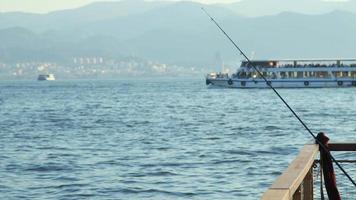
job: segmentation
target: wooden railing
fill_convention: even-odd
[[[313,166],[315,161],[315,157],[319,154],[319,146],[314,144],[309,144],[304,146],[300,153],[287,169],[273,184],[264,194],[260,200],[313,200]],[[329,145],[330,151],[356,151],[356,143],[331,143]]]

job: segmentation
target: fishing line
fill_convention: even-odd
[[[339,168],[355,187],[356,187],[356,183],[355,182],[351,177],[343,168],[336,159],[332,156],[330,152],[325,145],[324,145],[319,141],[315,135],[309,128],[305,123],[297,114],[294,110],[279,93],[272,85],[267,79],[255,65],[246,55],[232,39],[217,22],[204,8],[201,8],[214,23],[220,30],[229,40],[239,52],[246,60],[248,64],[249,65],[253,67],[266,83],[274,92],[284,104],[292,113],[294,116],[314,139],[319,145],[323,149],[327,152],[335,163]]]

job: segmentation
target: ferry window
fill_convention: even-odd
[[[340,71],[336,72],[333,72],[334,76],[340,78],[351,77],[352,76],[349,72],[345,71]]]
[[[253,78],[257,78],[257,73],[255,72],[253,72],[252,75]]]
[[[348,76],[348,72],[342,72],[342,77],[347,77]]]
[[[336,77],[342,77],[342,72],[338,71],[337,73],[336,71]]]
[[[351,75],[351,77],[356,78],[356,72],[352,72]]]
[[[295,77],[294,76],[294,73],[292,72],[286,72],[288,73],[288,77],[291,78]]]
[[[303,78],[303,72],[297,72],[297,78]]]
[[[286,72],[280,72],[280,77],[283,78],[281,79],[286,78]]]

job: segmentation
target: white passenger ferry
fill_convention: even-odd
[[[206,76],[206,85],[234,88],[267,88],[269,83],[276,88],[313,88],[336,87],[356,87],[356,59],[313,59],[311,60],[254,60],[249,63],[247,61],[243,61],[240,67],[235,74],[230,75],[226,73],[211,73]],[[252,65],[256,66],[267,79],[267,84],[252,66]]]

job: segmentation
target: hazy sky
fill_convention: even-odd
[[[93,2],[102,1],[121,1],[119,0],[0,0],[0,12],[19,11],[39,13],[44,13],[52,11],[79,7]],[[237,2],[241,0],[189,0],[204,3],[226,3]],[[347,0],[321,0],[324,1],[349,1]],[[165,1],[182,1],[180,0],[162,0]],[[157,1],[155,0],[147,0],[150,1]]]
[[[119,1],[117,0],[0,0],[0,11],[2,12],[15,11],[23,11],[30,12],[43,13],[55,10],[59,10],[69,8],[73,8],[85,5],[86,4],[98,1]],[[240,0],[194,0],[192,1],[196,1],[204,3],[221,3],[236,2]]]

